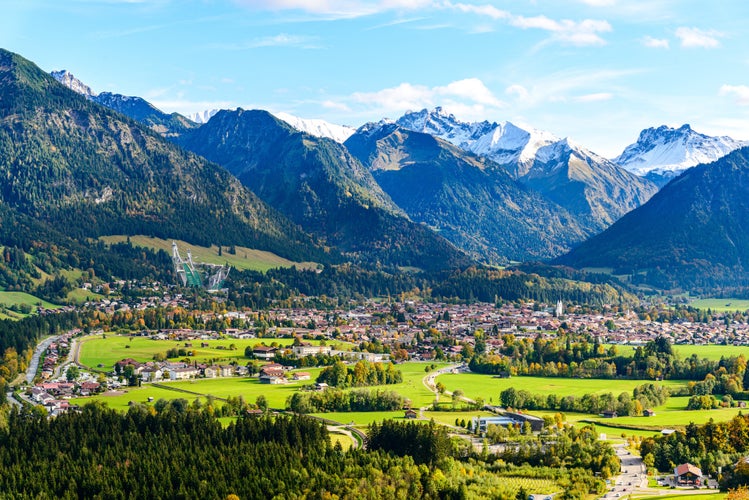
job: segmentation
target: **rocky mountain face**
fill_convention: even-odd
[[[325,254],[306,233],[264,203],[222,168],[173,145],[149,129],[65,87],[30,62],[8,51],[0,50],[0,193],[3,205],[54,227],[67,235],[82,238],[113,234],[149,234],[165,238],[176,238],[199,244],[243,245],[266,250],[294,259],[321,260]]]
[[[396,122],[407,129],[431,134],[446,140],[464,150],[492,160],[504,168],[514,179],[546,196],[576,216],[582,225],[594,232],[600,231],[624,214],[643,203],[657,191],[657,187],[650,182],[632,174],[613,163],[565,139],[561,140],[550,133],[521,127],[508,122],[498,123],[481,122],[475,123],[463,122],[439,108],[413,113],[407,113]]]
[[[443,140],[428,134],[408,130],[394,123],[366,124],[345,142],[345,146],[370,169],[380,186],[413,220],[424,223],[479,260],[503,264],[510,260],[542,259],[557,255],[583,239],[589,234],[567,210],[517,183],[499,166],[490,160],[467,152]]]
[[[299,131],[265,111],[222,111],[213,116],[210,121],[179,140],[184,147],[222,165],[267,202],[317,236],[366,262],[432,269],[443,269],[467,264],[471,261],[451,244],[422,225],[412,222],[380,187],[367,169],[340,144],[329,139],[316,137]]]
[[[142,98],[107,92],[96,93],[66,70],[54,71],[50,74],[65,86],[91,100],[125,115],[149,127],[156,132],[166,137],[176,137],[188,130],[197,127],[196,123],[177,113],[168,114],[163,112]]]
[[[733,152],[713,163],[700,165],[689,169],[666,185],[644,205],[626,215],[606,230],[559,259],[559,262],[577,267],[609,267],[617,274],[629,274],[633,280],[662,288],[680,287],[695,290],[730,289],[749,285],[749,232],[746,227],[749,211],[749,148],[743,148]]]
[[[626,147],[622,154],[612,160],[635,174],[648,178],[661,186],[687,169],[699,164],[710,163],[741,147],[749,145],[746,141],[738,141],[726,136],[714,137],[695,132],[687,123],[679,128],[672,128],[664,125],[656,128],[649,128],[642,131],[636,142]]]

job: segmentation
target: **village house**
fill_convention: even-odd
[[[685,463],[677,466],[674,470],[674,474],[677,484],[682,485],[700,485],[702,481],[702,472],[700,468],[690,463]]]
[[[273,360],[278,350],[276,347],[272,347],[259,345],[253,348],[253,354],[257,359],[264,360]]]
[[[320,354],[330,354],[331,350],[330,346],[324,345],[313,345],[307,342],[303,342],[299,345],[292,346],[292,351],[294,355],[298,358]]]

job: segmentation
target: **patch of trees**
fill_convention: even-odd
[[[721,484],[721,488],[734,487],[740,484],[749,484],[749,477],[739,474],[741,480],[731,474],[732,466],[749,453],[749,415],[739,414],[729,421],[716,423],[712,419],[704,425],[689,424],[684,430],[678,430],[670,435],[645,438],[640,445],[640,452],[647,467],[653,467],[663,472],[672,471],[675,465],[689,462],[698,466],[707,474],[716,474],[719,466],[729,471]]]
[[[345,391],[337,389],[328,389],[323,391],[299,391],[292,394],[287,400],[286,405],[288,409],[296,413],[346,412],[355,411],[395,411],[404,407],[404,398],[394,391],[356,389],[358,390]]]
[[[544,395],[533,394],[526,390],[510,387],[500,393],[500,403],[505,407],[509,408],[535,410],[556,410],[564,412],[575,412],[597,414],[607,411],[616,411],[619,416],[642,416],[642,410],[665,404],[669,396],[668,388],[654,384],[645,384],[635,388],[632,395],[624,392],[615,397],[613,393],[593,394],[586,394],[579,397],[572,395],[561,397],[555,394]]]
[[[392,363],[385,364],[377,362],[373,363],[363,360],[361,360],[352,366],[346,365],[343,361],[338,361],[331,366],[327,367],[321,371],[316,380],[319,383],[327,383],[329,386],[341,388],[358,387],[393,384],[402,382],[402,372],[396,369]]]
[[[438,464],[452,453],[453,447],[445,427],[436,425],[433,420],[426,424],[418,422],[398,422],[394,420],[385,420],[380,423],[370,424],[367,431],[367,441],[366,445],[369,450],[383,450],[399,456],[410,456],[418,464]]]
[[[506,447],[503,452],[498,454],[498,458],[507,463],[560,468],[581,468],[601,475],[604,480],[619,472],[620,463],[615,451],[611,445],[598,439],[598,434],[593,426],[587,426],[580,428],[569,426],[557,431],[551,441],[540,438],[533,440],[525,440],[517,447]],[[605,485],[596,481],[588,481],[587,488],[592,493],[602,493],[601,487]]]

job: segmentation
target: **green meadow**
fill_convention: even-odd
[[[289,346],[293,343],[293,339],[278,339],[274,338],[254,339],[239,339],[197,340],[189,342],[193,347],[185,347],[185,341],[167,340],[153,340],[146,337],[106,334],[83,338],[80,350],[79,362],[83,365],[93,369],[99,369],[110,370],[117,361],[126,358],[131,358],[141,362],[151,361],[156,353],[163,353],[172,348],[184,348],[196,353],[188,359],[200,362],[211,362],[227,364],[234,361],[244,365],[248,360],[243,353],[247,346],[253,346],[264,343],[269,346],[273,342],[283,346]],[[352,345],[344,342],[329,342],[333,349],[350,350]],[[234,343],[235,350],[228,349]],[[309,341],[315,345],[320,341]],[[199,347],[206,343],[209,347]]]
[[[127,409],[129,402],[147,403],[149,397],[170,399],[184,398],[191,402],[199,397],[205,402],[205,397],[209,395],[219,398],[236,397],[241,396],[249,403],[254,403],[260,394],[265,396],[271,408],[285,409],[286,399],[303,386],[312,384],[322,368],[302,368],[294,371],[310,372],[311,380],[292,382],[285,384],[273,385],[261,384],[257,377],[237,377],[163,382],[159,385],[173,389],[169,390],[146,383],[141,387],[127,388],[125,394],[103,395],[76,400],[80,403],[93,400],[105,402],[111,407],[123,411]],[[411,400],[414,407],[427,406],[433,402],[435,396],[423,385],[422,380],[425,375],[425,363],[412,362],[398,365],[403,374],[403,383],[365,388],[371,390],[377,389],[392,390]],[[396,412],[366,412],[363,423],[356,421],[357,425],[365,425],[370,422],[403,415],[402,411]],[[325,414],[326,418],[344,423],[352,422],[353,414],[331,414]],[[117,360],[127,356],[127,352],[125,356],[117,355]],[[447,364],[437,364],[437,369]],[[346,419],[335,415],[347,415]],[[144,341],[149,339],[135,337],[139,339]]]
[[[724,357],[738,356],[742,354],[749,359],[749,346],[741,346],[709,344],[705,345],[673,345],[673,349],[680,359],[684,359],[692,356],[692,354],[696,354],[700,359],[705,358],[715,361],[719,360]],[[637,346],[616,344],[617,354],[631,356]],[[612,345],[608,344],[605,346],[609,347]]]
[[[14,306],[20,307],[25,305],[31,308],[32,314],[36,312],[37,305],[50,309],[59,308],[60,306],[34,296],[27,293],[15,291],[4,291],[0,290],[0,315],[0,319],[21,319],[30,315],[7,309]]]
[[[235,254],[230,253],[227,247],[223,248],[220,256],[218,246],[203,247],[190,244],[180,240],[176,240],[181,256],[186,259],[188,249],[192,254],[193,261],[198,262],[221,265],[228,264],[236,269],[245,270],[254,270],[264,272],[271,268],[286,267],[314,268],[318,264],[306,262],[293,262],[270,252],[243,247],[235,247]],[[170,256],[172,253],[172,240],[168,240],[139,235],[130,237],[131,245],[166,251]],[[121,235],[105,236],[99,238],[107,243],[118,243],[127,241],[127,236]]]
[[[726,299],[700,299],[689,302],[691,306],[700,309],[710,309],[715,312],[723,312],[744,311],[749,310],[749,300],[745,299],[740,299],[728,298]]]
[[[636,380],[584,379],[575,378],[514,376],[510,378],[498,378],[488,375],[469,373],[443,374],[438,376],[437,380],[445,385],[448,391],[459,389],[463,390],[466,397],[474,399],[481,397],[487,402],[498,403],[500,393],[504,390],[511,387],[519,390],[523,389],[535,394],[555,394],[561,397],[569,395],[581,396],[590,393],[602,393],[611,392],[617,395],[623,392],[631,393],[634,388],[650,381]],[[687,382],[667,380],[659,383],[669,387],[683,387]]]

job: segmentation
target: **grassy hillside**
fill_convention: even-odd
[[[286,267],[293,267],[311,269],[315,268],[318,264],[310,262],[295,262],[284,258],[270,252],[239,246],[235,246],[235,253],[231,254],[228,247],[223,247],[221,256],[217,245],[206,247],[189,244],[181,240],[170,240],[140,235],[130,236],[130,240],[133,245],[159,250],[164,250],[171,255],[172,249],[172,241],[176,241],[181,255],[186,258],[188,248],[192,253],[193,261],[222,265],[227,263],[237,269],[244,270],[266,271],[271,268]],[[122,235],[100,237],[100,239],[108,244],[126,242],[127,236]]]

